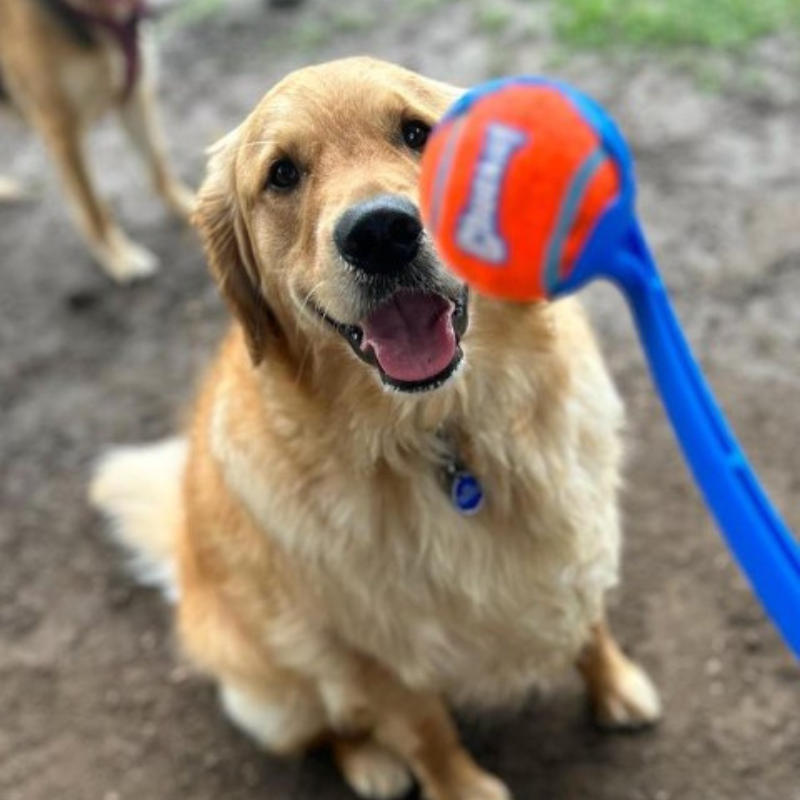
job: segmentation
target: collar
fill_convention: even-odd
[[[120,49],[125,60],[125,79],[120,99],[124,102],[129,99],[141,72],[141,55],[139,45],[139,28],[142,21],[153,15],[145,0],[136,0],[128,17],[121,21],[109,13],[85,11],[74,6],[67,0],[36,0],[65,26],[76,41],[86,47],[95,45],[96,41],[93,35],[93,30],[100,29],[110,35]]]

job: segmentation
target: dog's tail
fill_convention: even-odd
[[[175,438],[143,446],[115,448],[103,457],[98,464],[89,488],[89,501],[109,519],[112,537],[131,555],[131,567],[135,577],[141,584],[158,587],[169,601],[177,601],[176,560],[175,545],[182,514],[181,488],[187,448],[185,440]]]

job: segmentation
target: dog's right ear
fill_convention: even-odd
[[[207,176],[198,194],[192,219],[201,236],[209,262],[210,270],[227,304],[242,326],[253,365],[257,365],[263,360],[269,341],[279,334],[280,327],[261,290],[259,273],[250,237],[237,201],[234,163],[241,133],[238,128],[211,147]]]

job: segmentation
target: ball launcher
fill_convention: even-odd
[[[717,403],[687,343],[636,216],[634,168],[630,151],[614,120],[596,102],[568,84],[544,78],[522,77],[493,81],[473,89],[459,99],[433,131],[422,160],[421,201],[423,217],[449,267],[479,291],[498,298],[524,302],[553,300],[578,290],[597,277],[613,282],[626,297],[657,389],[689,467],[724,538],[759,599],[795,655],[800,659],[800,547],[765,493]]]

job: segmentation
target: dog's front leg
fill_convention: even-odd
[[[433,693],[409,689],[381,666],[371,663],[359,665],[357,683],[346,691],[343,684],[321,688],[323,698],[338,697],[339,713],[346,707],[360,710],[356,719],[361,729],[359,738],[340,736],[335,746],[337,760],[349,784],[363,796],[396,796],[398,788],[403,786],[404,765],[419,782],[428,800],[509,800],[511,794],[499,780],[478,767],[459,741],[457,729],[442,699]]]
[[[478,767],[459,741],[457,730],[443,702],[435,696],[418,695],[400,691],[397,698],[399,704],[382,716],[374,732],[375,739],[404,759],[419,782],[428,800],[510,800],[510,793],[500,780]]]
[[[144,59],[143,71],[131,95],[120,108],[120,118],[131,142],[145,161],[150,171],[155,190],[173,212],[187,221],[193,208],[194,193],[173,175],[168,165],[163,137],[156,104],[156,93],[154,81],[150,77],[149,59]]]
[[[578,666],[585,682],[596,721],[601,726],[608,729],[627,730],[644,728],[655,724],[661,717],[661,703],[657,690],[643,668],[628,658],[621,650],[605,620],[601,620],[592,628],[589,641],[579,659]]]

